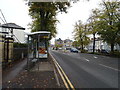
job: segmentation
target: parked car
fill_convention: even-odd
[[[109,51],[104,49],[103,50],[102,48],[101,53],[108,54],[109,54]]]
[[[62,48],[57,48],[60,50],[62,50]]]
[[[71,50],[71,48],[66,48],[66,50]]]
[[[80,52],[75,48],[71,48],[70,51],[76,53]]]

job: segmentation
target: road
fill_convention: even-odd
[[[118,59],[120,59],[120,58],[115,58],[99,55],[90,54],[80,53],[70,53],[72,52],[65,53],[61,51],[51,51],[51,53],[53,56],[57,61],[60,65],[68,77],[75,88],[118,88],[119,84],[118,86],[119,77],[118,79],[118,73],[120,70],[118,70]]]

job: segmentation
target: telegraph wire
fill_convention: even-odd
[[[0,11],[2,15],[5,22],[6,24],[7,22],[3,13],[1,9],[0,10]]]
[[[1,12],[3,19],[0,17],[0,19],[4,22],[4,24],[7,24],[7,21],[1,9],[0,9],[0,12]],[[18,38],[16,37],[17,36],[12,33],[12,36],[14,36],[19,43],[21,43]],[[9,27],[8,30],[11,31]],[[4,19],[4,20],[3,19]]]
[[[4,20],[0,17],[0,18],[4,24],[5,24]]]

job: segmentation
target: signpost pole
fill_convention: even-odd
[[[40,35],[38,33],[38,61],[39,59],[39,47],[40,39]],[[38,63],[38,72],[39,70],[39,61]]]
[[[27,61],[27,71],[29,71],[29,34],[28,37],[28,41],[27,39],[28,43],[28,55],[27,58],[28,56]]]

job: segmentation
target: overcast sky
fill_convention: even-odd
[[[99,7],[99,3],[103,0],[90,0],[89,2],[85,0],[80,0],[79,2],[72,4],[72,7],[68,9],[68,13],[67,14],[63,13],[61,14],[60,12],[57,16],[57,19],[61,22],[57,24],[57,30],[58,34],[56,35],[56,39],[60,38],[63,39],[63,40],[68,38],[73,40],[73,34],[72,34],[74,27],[76,21],[81,20],[82,20],[84,24],[85,23],[89,16],[91,12],[91,10],[97,7]],[[27,28],[28,28],[27,24],[31,22],[30,16],[28,14],[28,6],[26,5],[24,0],[0,0],[0,8],[2,11],[8,23],[13,22],[11,23],[15,23],[23,27],[25,27],[27,32],[28,32]],[[2,23],[3,25],[3,23],[0,19],[0,23]],[[54,42],[54,39],[52,39],[52,42]],[[0,17],[2,17],[1,14],[0,12]]]

